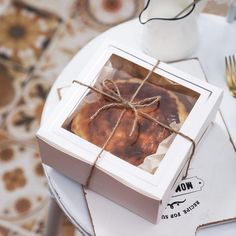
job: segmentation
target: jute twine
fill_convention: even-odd
[[[132,96],[130,100],[125,100],[122,96],[118,87],[115,82],[109,79],[104,80],[102,84],[103,89],[99,89],[91,86],[79,81],[75,80],[74,79],[73,83],[77,83],[88,88],[97,93],[109,98],[113,101],[109,104],[105,105],[97,110],[90,118],[90,123],[103,111],[115,107],[119,108],[123,108],[119,117],[109,136],[102,147],[93,164],[85,186],[87,187],[89,184],[95,167],[98,160],[101,156],[110,141],[115,133],[124,115],[127,110],[131,110],[134,115],[134,119],[132,127],[129,135],[131,136],[135,130],[138,122],[138,117],[141,116],[168,130],[171,132],[181,136],[192,143],[192,148],[184,178],[186,178],[189,169],[190,163],[194,154],[196,145],[193,139],[179,131],[172,128],[165,124],[164,124],[148,114],[143,112],[138,109],[148,107],[154,104],[158,104],[162,98],[159,96],[149,97],[136,102],[134,100],[141,89],[150,77],[154,71],[158,66],[160,62],[158,59],[156,63],[153,67],[149,72]]]

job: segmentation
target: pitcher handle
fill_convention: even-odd
[[[148,7],[151,0],[148,0],[145,6],[139,15],[139,21],[141,24],[145,24],[150,21],[155,20],[179,20],[184,18],[191,14],[194,10],[196,5],[195,3],[193,4],[191,9],[184,15],[180,17],[174,18],[176,17],[172,18],[160,18],[156,17],[148,19],[145,21],[142,20],[142,15],[144,12]]]

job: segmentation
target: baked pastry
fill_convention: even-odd
[[[132,136],[128,136],[132,127],[134,119],[134,113],[128,109],[125,113],[114,135],[108,144],[105,149],[120,158],[136,166],[140,165],[144,161],[145,157],[155,153],[159,144],[171,134],[170,131],[141,116],[138,117],[138,124],[135,131]],[[90,122],[90,118],[100,107],[114,102],[103,96],[99,96],[96,100],[90,103],[83,103],[74,117],[71,123],[70,128],[72,132],[86,140],[100,147],[102,147],[108,138],[114,127],[123,108],[112,108],[102,111],[95,119]],[[172,122],[181,123],[185,120],[188,114],[184,105],[175,93],[150,83],[146,82],[135,98],[134,102],[150,97],[157,96],[161,96],[160,103],[143,108],[139,110],[152,116],[166,125],[170,125]],[[117,80],[115,81],[120,91],[122,97],[129,101],[142,81],[141,79],[135,78],[131,78],[129,79]],[[86,96],[91,96],[92,91]]]

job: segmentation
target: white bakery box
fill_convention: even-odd
[[[74,82],[69,90],[40,128],[36,135],[38,140],[42,161],[52,167],[83,185],[90,179],[87,187],[123,206],[153,223],[157,223],[171,196],[179,182],[185,174],[187,165],[190,158],[193,146],[190,141],[178,134],[171,134],[169,130],[159,126],[150,121],[146,121],[144,117],[138,116],[138,127],[130,137],[129,133],[134,119],[134,113],[131,109],[127,109],[119,127],[100,157],[96,160],[101,149],[101,143],[106,141],[118,118],[118,114],[123,110],[122,106],[108,108],[100,111],[94,120],[89,119],[100,107],[114,102],[104,96],[92,91],[87,87]],[[216,87],[191,76],[164,63],[160,62],[137,96],[137,100],[156,95],[160,96],[160,101],[156,104],[145,107],[137,108],[146,112],[194,140],[197,145],[209,125],[214,119],[222,98],[222,91]],[[101,85],[103,81],[108,79],[114,81],[119,89],[122,96],[128,100],[156,63],[156,59],[108,40],[95,54],[89,61],[82,72],[74,66],[69,69],[77,71],[77,76],[70,79],[82,82],[91,86],[95,86],[100,90],[106,91]],[[115,91],[115,85],[110,83],[109,87]]]

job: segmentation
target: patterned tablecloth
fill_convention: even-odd
[[[90,40],[108,28],[137,16],[143,6],[143,0],[87,0],[26,0],[22,1],[12,0],[0,0],[0,235],[17,235],[42,235],[45,223],[45,218],[47,211],[49,194],[34,137],[35,133],[39,126],[42,109],[48,92],[52,84],[72,56]],[[61,235],[74,235],[74,229],[66,219],[62,223]]]

